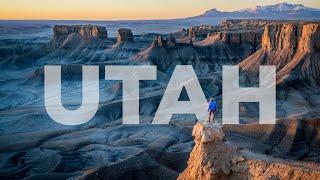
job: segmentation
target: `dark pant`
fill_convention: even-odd
[[[212,122],[210,121],[214,122],[215,116],[215,111],[209,111],[209,122]]]

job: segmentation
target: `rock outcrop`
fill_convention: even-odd
[[[219,40],[227,44],[233,44],[239,46],[246,44],[250,45],[254,48],[252,50],[255,52],[260,45],[261,43],[262,35],[262,31],[254,31],[236,32],[228,32],[224,31],[226,32],[216,32],[209,34],[208,35],[209,40],[210,38]]]
[[[193,46],[192,40],[190,44],[182,43],[177,43],[174,37],[170,35],[166,40],[161,35],[154,41],[150,47],[141,52],[140,52],[131,59],[137,62],[142,63],[148,64],[157,65],[158,70],[165,72],[169,72],[173,70],[177,64],[184,65],[193,65],[198,75],[209,73],[211,71],[221,71],[222,64],[235,64],[239,62],[239,58],[230,50],[226,44],[218,42],[208,47]]]
[[[135,43],[134,38],[134,36],[131,30],[132,29],[121,28],[119,29],[118,30],[117,36],[117,40],[116,44],[112,45],[110,48],[106,49],[106,52],[110,60],[116,60],[127,59],[133,55],[139,52],[142,48],[141,43]]]
[[[241,32],[245,32],[249,31],[249,32],[261,30],[263,29],[265,25],[266,25],[271,21],[261,20],[240,19],[238,20],[227,20],[223,21],[216,26],[208,25],[203,25],[191,27],[187,30],[188,38],[188,39],[192,39],[194,40],[198,39],[202,40],[206,38],[211,34],[215,34],[221,32],[228,32],[230,33],[235,32],[239,33]]]
[[[223,22],[216,26],[199,26],[193,27],[189,29],[189,36],[181,40],[182,42],[187,43],[191,40],[193,41],[195,45],[202,46],[211,46],[217,43],[217,42],[221,42],[227,45],[234,53],[238,55],[240,59],[244,59],[248,57],[261,48],[261,42],[263,31],[263,29],[267,22],[260,20],[228,20]]]
[[[197,38],[197,33],[194,27],[192,27],[188,29],[189,38],[192,40],[193,39]]]
[[[208,34],[213,32],[217,31],[217,27],[216,26],[208,25],[200,25],[202,26],[198,26],[190,27],[188,30],[188,38],[194,40],[198,39],[198,38],[202,39],[207,37]]]
[[[176,41],[175,37],[174,37],[171,33],[167,39],[165,39],[161,36],[159,36],[154,40],[152,45],[153,47],[168,48],[175,48],[177,44]]]
[[[167,40],[167,46],[170,47],[176,47],[176,43],[177,45],[175,37],[171,34],[170,34],[168,39]]]
[[[226,140],[224,132],[222,127],[209,125],[205,125],[198,123],[193,130],[193,134],[195,141],[195,146],[190,156],[188,163],[188,168],[183,173],[179,175],[178,179],[182,180],[197,179],[274,179],[278,179],[282,180],[291,179],[311,179],[315,180],[320,178],[320,168],[318,165],[311,163],[303,163],[296,161],[286,161],[259,154],[254,153],[248,150],[242,149],[233,144],[227,140]]]
[[[52,39],[50,43],[50,46],[54,48],[61,47],[72,47],[76,45],[78,45],[82,43],[88,43],[95,39],[104,40],[108,38],[107,33],[107,31],[105,27],[92,25],[55,25],[53,28],[53,32],[54,34]]]
[[[254,53],[257,49],[261,48],[261,40],[263,32],[264,31],[258,30],[254,30],[256,31],[234,31],[236,32],[226,31],[209,33],[206,39],[198,43],[199,45],[204,46],[210,45],[214,43],[219,41],[224,43],[226,44],[236,52],[241,58],[245,58]]]
[[[130,42],[134,42],[134,37],[132,31],[129,29],[121,28],[118,30],[117,37],[117,43],[123,43]]]
[[[257,73],[260,65],[273,65],[277,66],[277,80],[278,84],[287,81],[297,81],[302,80],[307,84],[320,86],[320,65],[319,61],[320,53],[320,23],[306,22],[304,23],[272,23],[266,26],[262,38],[262,48],[245,60],[239,64],[242,70],[252,73]]]
[[[166,72],[174,69],[176,64],[192,64],[197,61],[197,64],[200,62],[196,60],[201,56],[197,51],[196,49],[188,45],[180,44],[175,46],[179,46],[179,48],[174,48],[176,47],[169,46],[168,41],[159,36],[152,44],[152,45],[143,51],[135,55],[132,59],[135,62],[148,64],[157,65],[158,70],[163,71],[161,72]],[[199,65],[194,65],[196,67]],[[203,64],[206,62],[202,62]]]

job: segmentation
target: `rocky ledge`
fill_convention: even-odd
[[[55,25],[53,28],[53,32],[54,34],[52,39],[50,43],[50,46],[54,48],[61,47],[67,47],[71,46],[76,45],[82,42],[89,42],[94,39],[98,39],[103,40],[107,39],[107,32],[106,28],[102,26],[88,25]]]
[[[193,134],[195,142],[195,146],[190,155],[187,169],[179,175],[178,179],[182,180],[197,179],[310,179],[320,179],[320,166],[313,163],[305,163],[297,161],[288,161],[274,158],[266,155],[254,153],[248,150],[238,147],[226,139],[223,129],[221,126],[206,125],[199,123],[193,128]]]

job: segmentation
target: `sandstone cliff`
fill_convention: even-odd
[[[199,39],[201,40],[207,38],[209,34],[223,32],[227,32],[231,33],[234,32],[236,33],[250,31],[255,31],[263,29],[263,27],[269,23],[271,21],[259,20],[255,20],[243,19],[245,20],[239,19],[241,20],[227,20],[223,21],[217,25],[216,26],[208,25],[204,25],[191,27],[187,30],[188,38],[195,39],[193,40]]]
[[[169,72],[173,70],[177,64],[186,65],[193,65],[198,75],[209,73],[211,71],[221,71],[222,64],[234,64],[238,62],[240,58],[235,55],[229,48],[225,43],[218,42],[209,46],[199,46],[191,44],[182,43],[178,43],[173,35],[169,35],[168,39],[164,39],[162,36],[158,36],[154,41],[148,48],[132,57],[132,60],[142,63],[157,65],[158,70],[165,72]]]
[[[257,73],[260,65],[273,65],[277,66],[277,80],[278,84],[287,81],[302,81],[311,85],[320,85],[320,66],[319,62],[320,52],[320,23],[305,22],[307,23],[271,23],[266,26],[262,38],[262,48],[245,60],[239,64],[242,69],[243,70],[253,74]]]
[[[159,36],[153,41],[152,46],[153,47],[168,48],[175,48],[177,44],[176,41],[175,37],[174,37],[171,33],[167,39],[165,39],[161,36]]]
[[[189,39],[193,41],[195,45],[202,46],[210,46],[218,42],[221,42],[227,45],[234,53],[238,55],[241,60],[246,58],[261,48],[261,41],[264,27],[267,23],[267,21],[257,20],[226,20],[216,26],[200,26],[192,27],[188,30],[189,36],[181,41],[187,44]]]
[[[255,153],[237,146],[225,138],[225,134],[222,127],[210,125],[205,125],[198,123],[193,130],[193,134],[195,142],[195,146],[190,156],[187,169],[183,173],[179,175],[178,179],[182,180],[199,179],[276,179],[284,180],[291,179],[302,179],[315,180],[320,178],[320,167],[313,163],[304,163],[296,161],[289,161],[277,159],[264,155]]]
[[[240,46],[238,45],[247,44],[245,43],[252,45],[255,51],[257,47],[261,44],[262,32],[260,31],[253,31],[235,32],[229,32],[223,31],[225,32],[216,32],[209,34],[208,35],[208,39],[216,39],[228,44],[234,44]]]
[[[118,30],[117,37],[117,43],[133,42],[134,42],[134,37],[132,31],[129,29],[121,28]]]
[[[78,45],[82,43],[87,43],[92,42],[90,41],[94,39],[99,40],[103,40],[107,39],[107,31],[105,27],[92,25],[55,25],[53,29],[53,33],[54,33],[53,37],[50,43],[50,46],[54,48],[61,47],[65,48],[70,47],[72,47]]]
[[[261,47],[262,30],[255,30],[253,31],[234,31],[236,32],[226,31],[209,33],[206,39],[205,39],[198,44],[202,46],[212,44],[218,41],[222,42],[226,44],[234,50],[241,58],[245,58],[254,53],[258,49]]]
[[[107,54],[110,60],[116,60],[127,59],[132,56],[138,52],[142,49],[141,43],[136,43],[134,40],[134,36],[131,30],[132,29],[120,28],[117,33],[116,43],[106,50],[106,54]]]

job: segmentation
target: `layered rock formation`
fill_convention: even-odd
[[[188,30],[188,38],[193,40],[206,38],[208,34],[218,30],[216,26],[208,25],[200,25],[202,26],[198,26],[190,27]]]
[[[277,66],[277,80],[278,84],[287,81],[295,81],[300,80],[311,85],[315,85],[319,86],[320,68],[319,60],[320,54],[320,23],[272,23],[265,27],[262,39],[262,48],[245,60],[239,64],[243,70],[252,73],[257,73],[260,65],[273,65]]]
[[[159,36],[154,40],[152,45],[153,47],[168,48],[172,48],[176,47],[177,44],[176,41],[175,37],[174,37],[171,33],[167,39],[165,39],[161,36]]]
[[[227,20],[223,21],[217,25],[216,26],[210,25],[204,25],[191,27],[187,30],[188,36],[189,39],[193,39],[194,40],[199,39],[201,40],[207,38],[210,34],[214,33],[223,32],[238,32],[255,31],[263,29],[265,25],[266,25],[271,21],[261,20],[239,19],[241,20]]]
[[[117,43],[133,42],[134,42],[134,37],[132,31],[129,29],[121,28],[118,30],[117,37]]]
[[[127,59],[133,55],[139,52],[139,49],[140,51],[142,47],[140,43],[135,43],[134,38],[134,36],[131,30],[132,29],[120,28],[118,31],[116,40],[116,44],[112,45],[112,47],[111,47],[106,50],[107,55],[109,56],[110,60],[116,60]]]
[[[233,53],[238,55],[240,59],[244,59],[253,54],[256,50],[261,48],[261,40],[263,32],[263,28],[267,23],[266,21],[258,20],[226,20],[216,26],[209,26],[211,25],[191,27],[188,31],[190,35],[180,40],[180,41],[184,43],[189,43],[190,39],[194,45],[201,46],[210,46],[215,44],[219,42],[226,44],[233,52]]]
[[[238,31],[234,32],[226,31],[209,33],[207,38],[202,41],[198,44],[202,46],[212,44],[218,41],[222,42],[226,44],[232,48],[241,58],[245,58],[254,53],[258,49],[261,47],[261,43],[262,33],[264,31],[257,30],[255,31]]]
[[[208,73],[211,71],[221,71],[222,64],[236,64],[240,59],[229,48],[226,44],[218,42],[212,45],[206,47],[202,46],[194,46],[191,44],[177,43],[172,34],[165,40],[161,35],[154,41],[150,47],[134,56],[132,59],[137,62],[142,63],[157,65],[158,69],[163,72],[170,72],[174,69],[177,64],[188,65],[193,65],[199,75]]]
[[[197,33],[194,27],[192,27],[188,29],[189,38],[192,40],[193,39],[197,38]]]
[[[165,72],[173,70],[175,66],[175,64],[192,64],[201,56],[198,51],[194,48],[188,45],[180,44],[176,44],[175,41],[169,39],[165,40],[162,36],[158,36],[148,48],[141,52],[140,52],[131,59],[134,61],[140,63],[150,64],[157,65],[158,70]]]
[[[208,39],[216,39],[228,44],[234,44],[240,46],[244,44],[248,44],[252,46],[254,52],[258,48],[261,43],[262,33],[261,31],[247,31],[245,32],[216,32],[209,34],[208,35]]]
[[[193,128],[193,135],[195,139],[195,146],[190,156],[188,163],[188,168],[183,173],[179,175],[178,179],[182,180],[183,179],[187,180],[192,179],[278,179],[282,180],[291,179],[313,179],[315,180],[320,178],[320,166],[312,163],[303,163],[296,161],[287,161],[274,158],[260,154],[254,153],[248,150],[243,149],[235,145],[227,139],[221,126],[204,125],[199,123]]]
[[[54,33],[53,37],[50,43],[50,46],[54,48],[60,47],[64,47],[64,48],[68,47],[72,47],[82,43],[83,42],[87,43],[95,39],[98,40],[98,39],[103,40],[107,39],[107,31],[105,27],[92,25],[55,25],[53,29],[53,33]]]

